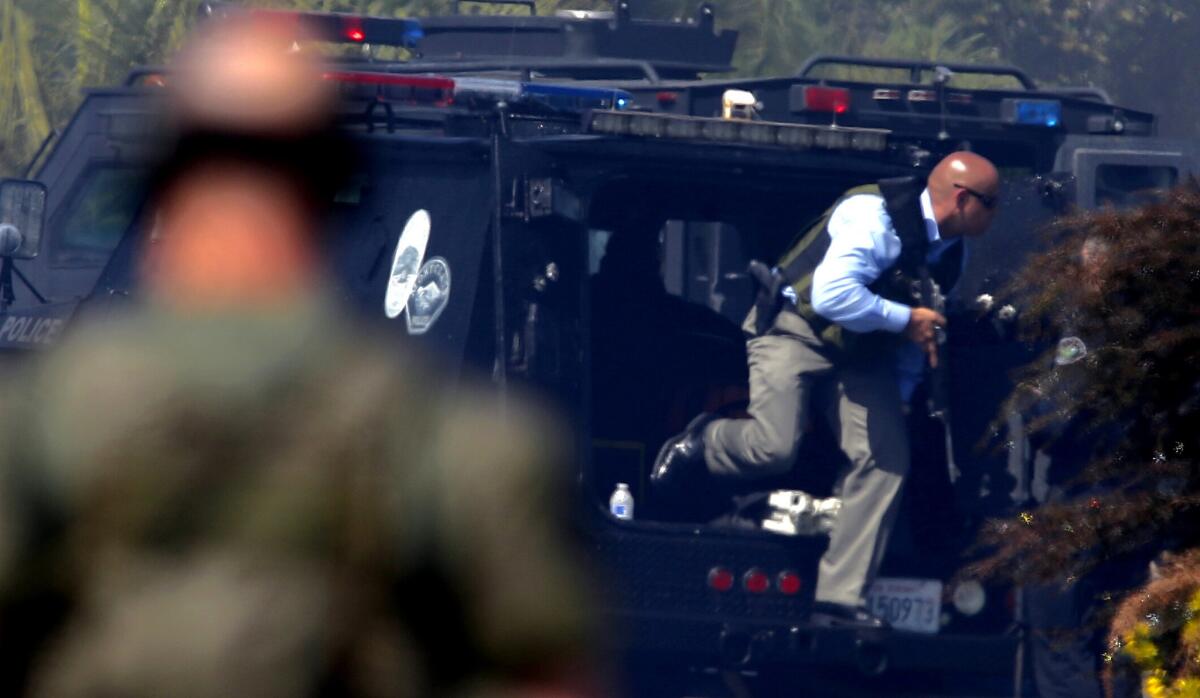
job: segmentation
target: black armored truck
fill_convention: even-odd
[[[1011,589],[951,581],[982,519],[1012,513],[1032,488],[1018,439],[997,428],[997,409],[1009,389],[1009,372],[1036,355],[1002,327],[1005,283],[1042,240],[1041,225],[1066,210],[1135,204],[1197,171],[1196,145],[1157,137],[1153,114],[1116,105],[1100,89],[1041,87],[1016,68],[817,55],[791,76],[728,79],[737,33],[717,28],[711,6],[684,20],[644,20],[620,0],[608,11],[568,11],[550,17],[519,13],[399,19],[320,13],[304,15],[324,40],[343,47],[325,77],[339,84],[342,125],[367,160],[336,199],[328,251],[347,302],[403,342],[422,344],[453,369],[487,373],[501,391],[517,384],[541,394],[571,419],[577,442],[578,519],[594,566],[623,688],[629,695],[1010,695],[1023,689],[1020,615]],[[648,469],[662,443],[702,410],[736,416],[746,407],[746,353],[740,325],[757,292],[746,266],[753,259],[774,261],[845,189],[882,178],[924,172],[943,155],[962,148],[984,154],[1003,172],[1002,207],[990,235],[967,242],[965,274],[950,295],[949,420],[933,421],[919,396],[912,404],[913,468],[898,527],[869,602],[893,627],[880,635],[811,626],[808,617],[838,450],[817,425],[805,436],[800,468],[770,481],[699,481],[683,500],[658,497],[648,486]],[[164,72],[145,67],[119,86],[89,90],[78,112],[26,179],[0,182],[0,347],[10,358],[54,343],[74,317],[121,305],[134,297],[138,241],[150,233],[140,199]],[[206,3],[204,14],[230,14],[232,8]]]

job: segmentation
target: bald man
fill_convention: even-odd
[[[801,436],[811,408],[826,412],[849,463],[836,482],[835,491],[843,500],[838,524],[820,564],[813,620],[830,625],[884,627],[884,622],[871,614],[862,598],[881,562],[909,464],[909,448],[902,408],[923,373],[923,364],[936,364],[936,330],[947,321],[937,310],[920,306],[912,291],[925,272],[947,292],[959,276],[963,257],[961,239],[983,234],[990,225],[997,205],[999,178],[995,165],[975,153],[957,151],[936,164],[926,181],[913,177],[888,180],[847,191],[783,258],[778,267],[787,283],[783,308],[760,335],[754,310],[746,320],[750,374],[750,419],[718,420],[702,414],[680,435],[663,445],[650,478],[660,490],[672,487],[680,472],[703,467],[716,476],[755,477],[783,473],[793,466]]]

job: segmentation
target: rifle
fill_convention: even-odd
[[[938,326],[935,330],[935,341],[937,364],[931,370],[927,402],[929,416],[942,423],[945,436],[945,445],[950,481],[955,482],[960,474],[955,462],[953,444],[952,440],[948,351],[945,328]],[[927,266],[922,264],[919,269],[920,276],[914,295],[921,306],[934,310],[944,315],[946,311],[946,300],[937,284],[932,279]]]

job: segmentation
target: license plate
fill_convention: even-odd
[[[940,626],[942,587],[940,580],[904,578],[878,578],[868,590],[867,599],[871,611],[888,622],[893,628],[919,633],[936,634]]]

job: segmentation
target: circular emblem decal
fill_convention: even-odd
[[[422,209],[412,214],[405,225],[397,243],[385,296],[384,309],[386,316],[391,319],[395,319],[403,312],[416,285],[417,279],[426,250],[430,234],[430,218],[428,212]]]
[[[450,267],[443,257],[432,257],[422,265],[416,279],[415,287],[408,301],[407,328],[410,334],[424,334],[432,326],[448,304],[451,287],[451,278]]]

